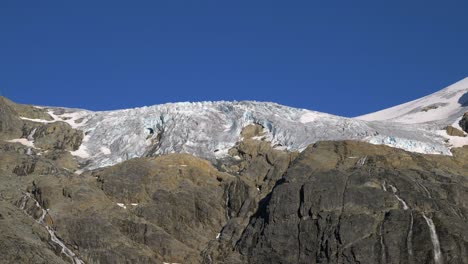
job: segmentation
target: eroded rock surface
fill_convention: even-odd
[[[0,160],[0,263],[428,263],[468,263],[468,162],[468,147],[453,149],[453,156],[415,154],[388,147],[352,141],[327,141],[311,145],[301,153],[285,151],[281,145],[273,146],[264,136],[264,127],[259,124],[248,125],[241,133],[241,140],[229,151],[230,157],[211,162],[186,154],[177,154],[131,159],[110,167],[79,173],[82,166],[70,152],[79,148],[84,134],[64,122],[34,122],[20,117],[47,120],[40,108],[19,107],[10,102],[0,100],[1,131]]]
[[[468,184],[466,167],[460,168],[457,164],[464,161],[459,156],[449,160],[431,156],[421,156],[355,142],[323,142],[310,147],[301,154],[268,196],[262,202],[237,244],[236,248],[248,263],[434,263],[434,244],[431,238],[431,231],[425,218],[429,218],[434,222],[439,241],[443,259],[449,263],[467,263],[468,232],[462,227],[467,223],[468,209],[465,204],[468,197]]]

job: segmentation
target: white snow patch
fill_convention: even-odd
[[[299,121],[304,124],[316,121],[316,120],[321,117],[316,113],[314,112],[307,112],[300,117]]]
[[[284,146],[277,145],[279,146],[275,146],[274,149],[276,150],[280,150],[285,151],[283,150],[288,150],[288,147]]]
[[[446,130],[440,130],[436,132],[438,133],[438,134],[447,139],[451,147],[456,147],[454,148],[460,147],[464,147],[462,146],[468,145],[468,136],[462,137],[456,136],[452,136],[448,135]]]
[[[110,149],[108,147],[104,147],[104,146],[100,148],[101,152],[105,155],[110,155],[112,153]]]
[[[461,116],[455,120],[451,125],[451,126],[456,128],[462,131],[463,131],[462,127],[460,126],[460,122],[463,117],[464,116]]]
[[[44,123],[44,124],[48,123],[52,123],[56,122],[55,120],[49,121],[50,120],[38,119],[34,119],[23,117],[19,117],[20,119],[39,123]]]
[[[20,119],[34,122],[46,124],[58,122],[63,122],[68,123],[71,127],[76,129],[77,128],[84,125],[85,122],[77,123],[77,120],[85,117],[89,115],[90,114],[86,111],[82,111],[65,113],[60,115],[55,115],[53,110],[48,110],[47,112],[53,119],[54,120],[35,119],[24,117],[20,117]]]
[[[25,138],[19,138],[21,139],[16,139],[8,140],[5,142],[15,143],[19,143],[25,146],[32,148],[37,148],[34,146],[34,142],[30,141]]]
[[[79,157],[85,159],[89,158],[91,156],[89,155],[87,147],[83,144],[81,144],[78,150],[69,152],[74,156]]]
[[[122,203],[116,203],[118,206],[124,209],[127,209],[126,205]]]
[[[468,145],[468,137],[449,137],[449,141],[452,147],[464,147],[462,146]]]
[[[80,127],[84,125],[86,123],[84,119],[81,123],[76,122],[78,120],[86,117],[90,114],[86,111],[70,112],[59,115],[55,115],[51,109],[48,113],[55,121],[59,121],[68,123],[71,127],[75,129]]]

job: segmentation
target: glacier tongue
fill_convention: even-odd
[[[85,132],[85,137],[79,150],[72,153],[80,159],[87,162],[87,170],[112,165],[131,158],[152,155],[174,153],[188,153],[212,160],[226,156],[228,149],[241,139],[240,133],[243,127],[253,123],[261,124],[267,132],[266,139],[276,146],[290,150],[302,151],[309,145],[318,141],[331,140],[359,140],[377,144],[384,144],[415,152],[450,155],[450,150],[436,132],[414,124],[403,124],[383,122],[371,122],[337,116],[270,103],[248,101],[236,102],[221,102],[174,103],[124,110],[96,112],[61,108],[53,117],[58,119],[62,116],[78,116],[83,120],[75,127]]]

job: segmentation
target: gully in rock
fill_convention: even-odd
[[[392,191],[393,194],[398,201],[402,204],[403,208],[404,211],[409,210],[410,214],[410,221],[409,228],[406,240],[408,253],[409,261],[411,263],[413,263],[413,258],[414,256],[412,242],[413,232],[413,228],[414,220],[413,213],[411,209],[406,202],[406,201],[401,198],[397,195],[398,189],[394,186],[390,184],[389,186]],[[387,192],[386,183],[384,180],[382,184],[382,189]]]
[[[23,196],[20,201],[20,209],[24,211],[25,213],[29,215],[26,210],[27,201],[31,200],[34,202],[36,207],[42,211],[42,214],[40,218],[36,220],[39,224],[46,228],[50,236],[52,242],[57,245],[61,248],[61,254],[63,254],[70,259],[73,264],[84,264],[84,262],[72,251],[65,245],[63,241],[58,238],[54,230],[43,221],[48,213],[49,209],[44,209],[36,199],[29,192],[25,192]]]

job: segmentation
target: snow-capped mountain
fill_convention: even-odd
[[[292,108],[272,103],[247,101],[239,102],[223,102],[174,103],[124,110],[98,112],[61,108],[48,108],[49,112],[56,121],[65,121],[75,128],[82,130],[85,135],[82,146],[72,154],[87,162],[88,169],[112,165],[133,157],[172,153],[188,153],[212,160],[226,156],[229,149],[242,139],[240,133],[243,127],[253,123],[261,124],[267,132],[265,139],[278,148],[301,151],[310,144],[325,140],[359,140],[377,144],[384,144],[414,152],[450,155],[450,145],[445,142],[447,135],[442,133],[443,125],[455,123],[467,109],[468,78],[437,93],[403,105],[353,119],[301,109]]]
[[[457,263],[468,263],[466,244],[467,186],[466,148],[451,151],[452,147],[468,144],[466,134],[468,121],[465,80],[434,95],[394,108],[360,118],[347,118],[265,102],[211,102],[166,104],[125,110],[98,112],[75,109],[21,105],[0,97],[0,139],[4,141],[0,150],[1,191],[3,199],[0,208],[6,217],[5,238],[0,240],[7,247],[11,261],[17,262],[18,246],[34,242],[25,252],[42,257],[50,249],[49,263],[62,263],[65,258],[72,263],[94,263],[111,256],[109,263],[207,263],[219,256],[218,263],[231,254],[236,263],[269,263],[274,252],[280,252],[281,263],[295,263],[327,255],[337,258],[321,258],[322,262],[342,263],[345,258],[357,263],[396,259],[401,263],[430,262],[432,248],[434,263],[455,259]],[[422,155],[351,141],[322,142],[311,148],[305,148],[315,142],[326,140],[355,140],[387,145],[413,152],[452,155],[448,158],[437,155]],[[326,245],[334,245],[318,251],[308,250],[300,245]],[[214,161],[215,167],[205,160],[189,155],[160,155],[174,152],[191,154]],[[39,229],[49,234],[49,241],[31,231]],[[464,115],[459,129],[448,126]],[[280,149],[303,151],[298,155]],[[350,253],[348,244],[357,245]],[[99,243],[87,243],[92,240],[98,237]],[[84,170],[92,171],[74,178]],[[24,262],[36,258],[27,255]],[[397,217],[387,218],[388,212]],[[126,159],[159,156],[154,158]]]
[[[451,125],[458,126],[458,123],[463,114],[468,111],[468,78],[466,78],[437,92],[413,101],[373,113],[357,117],[357,119],[369,121],[389,121],[409,124],[420,123],[427,123],[435,125]]]
[[[273,252],[281,252],[281,263],[297,263],[301,252],[307,252],[301,259],[316,259],[324,252],[303,250],[304,236],[308,245],[332,243],[335,259],[323,258],[324,262],[342,263],[344,259],[376,263],[391,258],[403,263],[429,261],[432,246],[435,263],[463,257],[458,263],[467,263],[464,235],[468,210],[466,206],[467,183],[466,148],[451,151],[453,147],[468,145],[466,134],[468,118],[466,101],[468,78],[437,93],[406,104],[357,118],[348,118],[264,102],[219,102],[175,103],[123,110],[98,112],[76,109],[20,105],[0,97],[0,134],[3,144],[0,153],[1,191],[11,202],[2,201],[1,209],[18,213],[6,214],[8,226],[2,230],[15,230],[16,241],[9,236],[0,241],[12,241],[10,259],[17,259],[17,244],[25,239],[37,242],[39,250],[26,250],[41,256],[54,245],[51,259],[59,255],[73,263],[95,263],[94,259],[107,259],[112,256],[110,263],[136,262],[141,263],[206,263],[201,259],[209,249],[210,258],[230,256],[237,261],[242,254],[244,261],[234,263],[269,263]],[[311,148],[306,148],[317,141],[354,140],[386,145],[413,152],[449,155],[453,156],[420,155],[358,142],[323,142]],[[31,232],[23,233],[34,224],[34,230],[42,227],[49,235],[49,242]],[[358,258],[346,251],[350,243],[357,246]],[[162,155],[169,153],[187,153],[213,161],[217,166],[191,155]],[[100,243],[89,245],[89,234],[99,238]],[[398,217],[393,219],[386,217],[389,212]],[[266,247],[273,240],[278,247]],[[303,152],[297,155],[283,149]],[[132,157],[158,157],[127,160]],[[124,241],[115,247],[112,241]],[[91,172],[74,177],[86,170]],[[266,224],[266,219],[277,219]]]

